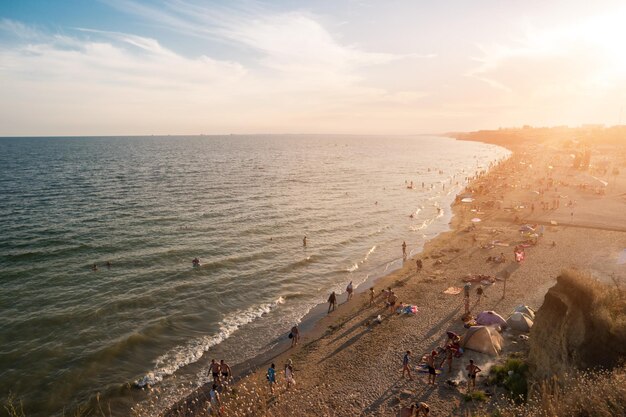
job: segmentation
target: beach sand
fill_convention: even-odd
[[[557,141],[519,143],[511,148],[512,157],[472,183],[469,188],[483,192],[473,194],[473,203],[456,203],[450,231],[429,242],[417,257],[423,261],[423,269],[417,272],[414,259],[407,260],[401,269],[374,283],[377,296],[383,288],[391,287],[405,304],[417,305],[419,312],[415,315],[390,314],[383,306],[379,295],[375,307],[368,307],[369,295],[361,291],[347,303],[344,294],[340,295],[338,309],[319,321],[312,330],[303,333],[300,345],[280,352],[238,383],[239,394],[260,387],[261,398],[252,403],[254,409],[248,410],[243,396],[226,404],[225,415],[281,415],[385,416],[398,415],[400,407],[418,401],[429,403],[433,417],[468,415],[481,406],[464,400],[465,367],[472,358],[483,370],[476,387],[483,390],[482,381],[496,358],[467,350],[461,359],[454,359],[452,372],[443,371],[435,385],[427,385],[427,374],[415,372],[415,367],[423,355],[445,344],[447,329],[461,334],[465,332],[461,318],[464,311],[463,294],[451,295],[443,293],[448,287],[463,287],[462,278],[468,274],[484,274],[500,278],[495,284],[485,287],[485,295],[478,306],[474,283],[471,294],[471,311],[494,310],[506,318],[516,305],[525,304],[537,309],[541,306],[544,295],[564,268],[575,268],[590,272],[600,279],[624,281],[624,265],[619,265],[617,259],[626,246],[625,173],[603,176],[609,183],[603,196],[594,192],[599,185],[588,173],[571,169],[572,161],[568,153],[561,150]],[[513,262],[513,247],[525,238],[519,232],[520,224],[545,224],[537,245],[525,249],[526,257],[522,263]],[[203,387],[163,415],[206,415],[205,404],[208,387]],[[274,397],[267,396],[265,374],[270,361],[275,363],[279,380]],[[297,385],[286,391],[282,369],[289,358],[293,360]],[[527,342],[514,335],[505,336],[505,353],[527,350]],[[406,350],[412,350],[413,381],[402,378],[402,357]],[[619,155],[610,147],[596,149],[616,167]],[[537,181],[552,176],[556,184],[541,196],[536,193],[547,186]],[[486,257],[506,254],[507,262],[502,264],[486,263]],[[559,199],[559,209],[542,210],[541,200],[552,203]],[[382,324],[371,325],[371,319],[381,314]],[[475,217],[482,219],[473,230],[470,219]],[[459,387],[448,385],[447,380],[461,382]],[[488,247],[493,240],[505,246]],[[506,295],[503,299],[504,276],[506,278]]]

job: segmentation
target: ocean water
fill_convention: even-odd
[[[451,201],[474,173],[509,154],[497,146],[438,137],[291,136],[240,136],[69,138],[0,138],[0,399],[4,401],[10,393],[23,402],[27,416],[54,416],[92,402],[97,393],[119,415],[127,415],[129,406],[148,397],[140,388],[150,384],[170,399],[206,380],[207,364],[213,356],[235,365],[274,348],[314,305],[325,301],[332,289],[341,293],[350,280],[357,285],[401,266],[401,241],[406,241],[410,254],[419,252],[425,242],[448,228]],[[191,259],[198,256],[202,266],[193,269]]]

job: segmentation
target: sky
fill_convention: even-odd
[[[493,129],[526,125],[541,126],[626,123],[626,5],[623,1],[535,0],[309,0],[242,1],[158,0],[1,0],[0,5],[0,136],[305,133],[372,134],[410,134]]]

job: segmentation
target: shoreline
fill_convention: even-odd
[[[379,299],[380,289],[388,287],[394,282],[407,278],[406,273],[412,271],[416,260],[425,254],[431,244],[449,233],[456,233],[463,222],[458,218],[460,214],[455,206],[457,206],[456,197],[466,193],[468,188],[476,181],[490,172],[491,167],[480,176],[471,178],[450,203],[450,218],[447,224],[447,229],[426,240],[419,251],[409,256],[404,260],[399,258],[388,261],[389,264],[399,261],[403,262],[401,266],[383,275],[370,277],[355,287],[353,300],[363,296],[371,286],[375,287],[376,298]],[[326,335],[328,327],[341,325],[342,320],[337,316],[341,313],[346,313],[347,306],[347,299],[342,302],[338,302],[336,309],[331,314],[327,314],[327,302],[320,303],[311,308],[298,324],[301,336],[298,349],[315,342]],[[290,340],[280,340],[271,351],[263,352],[241,363],[232,366],[232,378],[231,385],[235,385],[264,370],[263,366],[274,360],[281,359],[291,351]],[[207,396],[211,384],[207,382],[176,402],[159,415],[166,417],[178,416],[179,410],[193,408],[193,404],[198,395]],[[469,140],[486,144],[499,146],[509,151],[508,157],[501,159],[495,167],[505,162],[514,156],[514,150],[509,146],[474,140]],[[458,140],[467,140],[444,134],[438,136],[452,138]],[[343,297],[345,291],[337,295]],[[398,275],[405,275],[400,279]],[[351,309],[349,313],[355,313]],[[354,301],[350,305],[354,306]]]
[[[255,403],[273,416],[289,415],[290,408],[304,404],[311,408],[304,415],[396,415],[399,406],[409,401],[427,401],[438,415],[457,416],[476,409],[474,404],[463,402],[460,390],[441,384],[427,389],[419,373],[415,382],[400,378],[400,362],[403,350],[412,349],[416,363],[422,353],[431,351],[445,341],[445,330],[464,332],[460,319],[463,307],[461,296],[446,295],[443,291],[451,286],[462,287],[461,278],[469,273],[484,273],[505,279],[486,287],[483,301],[472,306],[471,311],[494,310],[504,315],[521,303],[538,309],[545,294],[563,269],[572,267],[589,272],[601,279],[622,273],[614,258],[623,250],[626,214],[619,210],[623,203],[620,196],[626,191],[626,175],[615,176],[611,194],[600,198],[579,184],[585,180],[585,172],[572,170],[569,155],[562,156],[556,139],[536,142],[529,140],[510,146],[499,144],[512,152],[509,158],[466,186],[466,190],[472,190],[476,200],[472,205],[454,204],[450,228],[427,242],[418,257],[424,261],[424,268],[420,274],[415,272],[414,256],[399,269],[378,279],[375,284],[377,294],[382,287],[392,286],[402,300],[417,305],[420,312],[414,317],[399,317],[377,307],[368,307],[367,295],[359,291],[350,303],[343,303],[330,315],[322,317],[310,331],[303,332],[300,345],[274,354],[239,380],[236,387],[263,387],[265,394],[264,367],[274,360],[279,371],[288,358],[294,361],[299,386],[287,393],[281,384],[278,396]],[[510,262],[501,266],[485,263],[485,258],[504,251],[509,259],[514,245],[522,239],[518,229],[522,223],[548,224],[545,235],[536,246],[527,249],[527,258],[520,264]],[[204,385],[164,412],[162,416],[203,415],[202,406],[193,402],[206,400],[207,390]],[[545,178],[554,178],[559,190],[546,188],[546,198],[574,202],[574,206],[539,209],[540,199],[529,192],[543,185]],[[493,358],[471,351],[443,378],[464,383],[461,361],[472,358],[486,371],[495,363]],[[527,343],[507,334],[505,354],[526,350]],[[602,148],[597,156],[610,158],[619,165],[619,155]],[[368,320],[377,314],[385,315],[382,325],[368,326]],[[470,219],[479,213],[482,220],[475,229],[470,229]],[[507,248],[491,245],[494,240],[510,242]],[[374,380],[370,377],[374,369],[383,370]]]

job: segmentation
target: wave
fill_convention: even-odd
[[[434,219],[426,219],[428,220],[424,220],[421,225],[417,226],[411,226],[409,227],[411,231],[417,231],[425,229],[433,223]]]
[[[366,262],[371,254],[376,250],[377,246],[375,244],[368,252],[365,257],[361,262],[362,263]]]
[[[376,250],[377,246],[375,244],[373,247],[369,249],[364,258],[358,262],[354,262],[350,267],[346,268],[347,273],[348,272],[353,272],[359,269],[359,265],[364,263],[368,261],[370,255]]]
[[[267,314],[285,302],[284,297],[280,297],[273,302],[256,305],[244,310],[238,310],[226,316],[219,324],[220,331],[216,334],[204,336],[193,340],[182,346],[177,346],[156,360],[155,369],[133,383],[140,388],[149,385],[153,385],[163,380],[164,377],[174,374],[177,370],[187,365],[198,361],[210,348],[215,346],[227,339],[236,331],[243,326]]]

